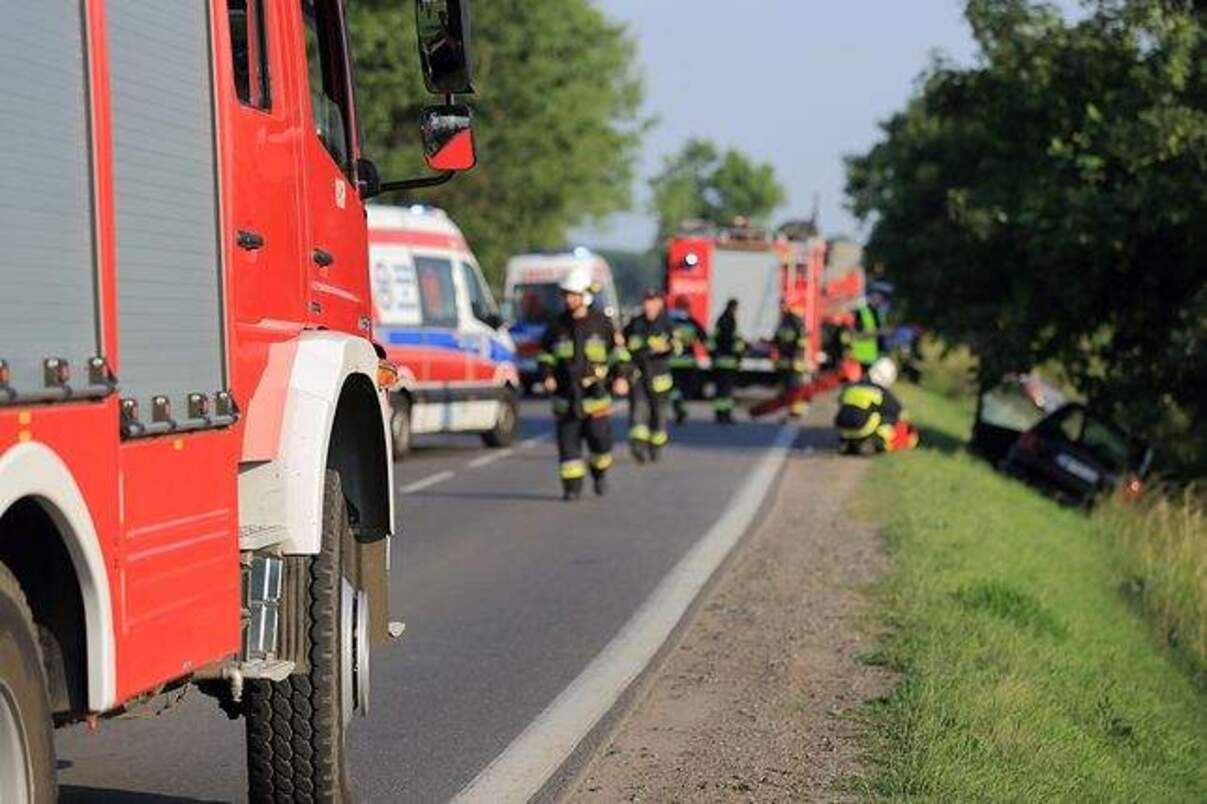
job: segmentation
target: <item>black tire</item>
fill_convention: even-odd
[[[349,522],[339,474],[328,470],[324,491],[322,547],[320,553],[308,559],[309,672],[294,675],[280,682],[252,679],[245,687],[245,706],[249,799],[255,802],[343,802],[351,800],[345,761],[345,723],[341,680],[344,660],[341,649],[341,547],[348,535]]]
[[[494,428],[482,435],[484,443],[490,448],[505,448],[512,444],[518,428],[519,416],[519,411],[517,398],[513,392],[508,391],[501,403],[499,416]]]
[[[411,404],[409,398],[402,396],[395,396],[392,401],[392,408],[390,424],[392,439],[392,453],[394,461],[401,461],[410,453],[412,445],[411,414]]]
[[[49,804],[57,800],[53,730],[48,694],[36,627],[19,583],[7,568],[0,564],[0,777],[0,799]],[[6,771],[6,762],[15,762],[27,778],[23,782],[16,774]],[[14,787],[12,791],[6,789],[6,784]]]

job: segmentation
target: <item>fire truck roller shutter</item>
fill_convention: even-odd
[[[167,418],[184,428],[204,423],[204,416],[190,406],[190,394],[202,394],[211,411],[218,410],[217,393],[226,390],[222,296],[222,270],[219,240],[208,4],[192,2],[149,3],[144,0],[111,0],[106,4],[114,129],[114,174],[120,359],[119,376],[121,398],[137,402],[137,415],[124,421],[127,436],[171,430]],[[154,403],[164,397],[170,404],[170,416]]]
[[[749,341],[772,337],[779,319],[780,277],[780,258],[773,252],[757,252],[716,248],[713,254],[711,295],[714,314],[723,309],[728,299],[733,298],[739,301],[738,332]]]
[[[92,184],[84,47],[79,3],[31,3],[20,0],[0,0],[0,97],[5,101],[0,131],[0,362],[0,403],[55,396],[45,363],[49,357],[67,361],[71,373],[68,383],[76,394],[89,385],[88,361],[99,355],[95,256],[91,202]]]

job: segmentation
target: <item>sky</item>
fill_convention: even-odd
[[[865,235],[844,206],[843,155],[866,151],[878,138],[877,124],[903,106],[935,49],[961,62],[971,62],[975,48],[963,17],[961,0],[594,0],[611,18],[626,23],[637,42],[645,77],[646,113],[659,121],[648,136],[635,189],[635,211],[611,217],[603,226],[575,231],[575,241],[599,247],[646,249],[653,243],[654,224],[645,209],[648,199],[647,181],[689,137],[705,137],[772,164],[789,193],[789,202],[776,213],[775,221],[808,216],[818,193],[823,233]]]

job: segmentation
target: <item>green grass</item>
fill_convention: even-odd
[[[917,798],[941,801],[1207,801],[1207,697],[1169,652],[1122,589],[1118,544],[1103,537],[1092,517],[1060,507],[1026,487],[1002,477],[961,449],[970,419],[970,405],[906,386],[900,393],[923,432],[923,449],[875,460],[862,509],[876,512],[894,557],[894,569],[880,591],[880,615],[887,632],[882,646],[867,660],[897,668],[903,675],[893,695],[870,706],[870,794],[891,799]]]

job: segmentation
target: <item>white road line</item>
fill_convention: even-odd
[[[523,441],[518,446],[518,448],[527,450],[535,447],[550,437],[552,433],[546,432]]]
[[[403,494],[411,494],[428,488],[450,479],[456,474],[452,471],[445,470],[434,474],[402,487],[399,491]]]
[[[504,459],[514,454],[515,449],[506,449],[486,454],[467,463],[468,468],[479,468],[487,466],[493,463]]]
[[[605,648],[511,744],[456,795],[453,802],[526,802],[534,796],[574,751],[579,743],[609,710],[654,657],[717,568],[722,563],[755,518],[799,431],[796,426],[783,426],[768,453],[749,476],[722,516],[662,580],[656,589]]]

